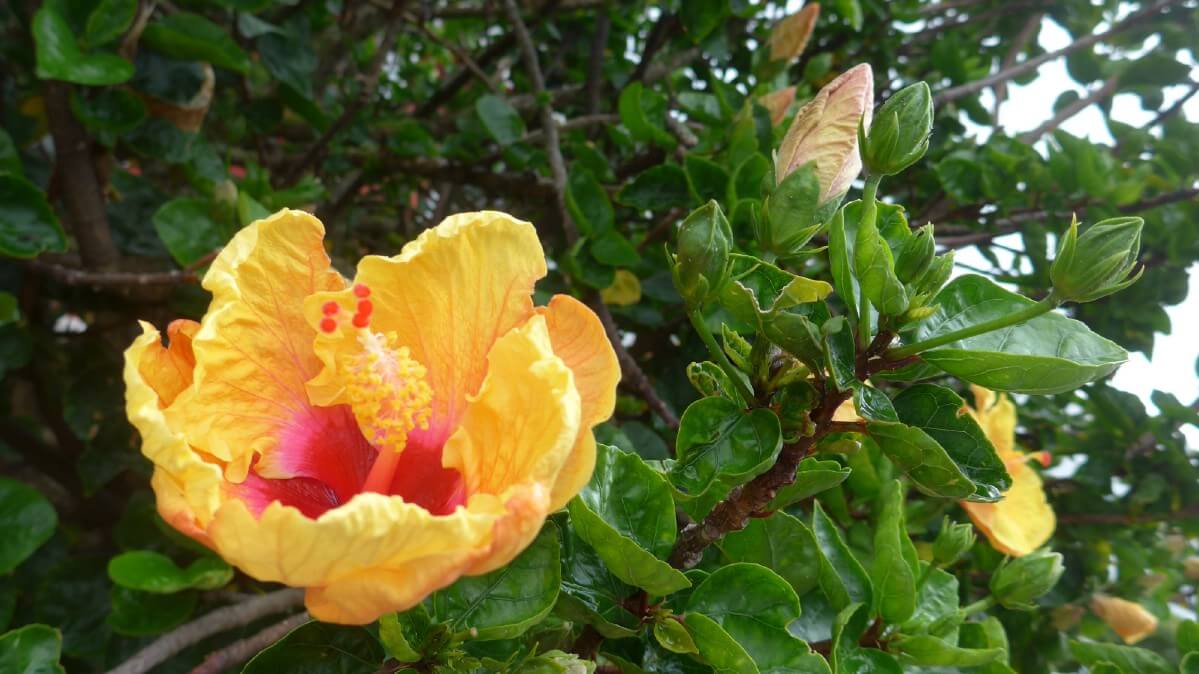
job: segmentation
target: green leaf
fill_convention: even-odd
[[[700,496],[716,482],[734,485],[745,482],[772,466],[782,448],[782,434],[778,418],[771,410],[762,408],[746,411],[727,399],[714,397],[699,400],[689,406],[682,416],[676,442],[676,461],[670,470],[670,481],[692,496]]]
[[[1043,394],[1061,393],[1106,376],[1127,360],[1127,353],[1118,345],[1092,332],[1085,324],[1051,311],[1024,323],[980,335],[922,352],[923,360],[957,377],[993,390]],[[904,335],[905,342],[921,341],[1025,309],[1034,301],[1006,290],[980,275],[965,275],[950,282],[936,297],[937,312],[919,323],[911,335]]]
[[[981,649],[962,648],[929,635],[918,635],[914,636],[904,636],[895,640],[894,647],[902,656],[904,663],[925,666],[941,666],[976,667],[994,662],[1004,657],[1005,651],[999,648]]]
[[[727,535],[717,543],[726,560],[730,562],[745,562],[758,564],[772,570],[789,583],[797,595],[802,596],[818,584],[821,566],[821,561],[813,531],[799,519],[785,512],[777,512],[767,518],[753,518],[745,528]]]
[[[610,230],[591,242],[590,248],[592,257],[602,264],[614,267],[629,267],[634,266],[640,261],[640,256],[635,246],[622,234],[614,230]]]
[[[870,616],[869,605],[858,602],[854,602],[845,606],[835,617],[832,623],[831,647],[830,657],[833,670],[839,674],[843,673],[846,669],[845,665],[851,654],[858,650],[858,645],[862,636],[866,631]]]
[[[801,461],[793,483],[780,489],[767,507],[768,510],[779,510],[833,488],[845,481],[851,473],[851,469],[833,460],[825,460],[814,457],[807,457]]]
[[[0,174],[9,173],[20,177],[23,173],[23,169],[18,151],[10,135],[4,130],[0,128]]]
[[[669,617],[654,621],[652,630],[655,638],[663,647],[672,652],[683,654],[698,653],[698,649],[693,639],[683,623]]]
[[[101,46],[117,39],[130,27],[137,12],[138,6],[138,0],[101,0],[88,17],[84,36],[87,43],[93,47]]]
[[[59,664],[62,643],[62,639],[58,630],[48,626],[39,624],[31,624],[0,635],[0,671],[13,674],[64,674],[65,670]]]
[[[479,98],[475,104],[476,112],[490,136],[502,145],[509,145],[517,141],[525,135],[526,128],[523,120],[517,111],[503,98],[492,94],[488,94]]]
[[[856,32],[861,30],[864,18],[862,9],[859,0],[834,0],[833,5],[836,10]]]
[[[379,637],[389,657],[393,658],[401,662],[418,662],[422,657],[421,649],[431,624],[427,611],[423,605],[419,605],[401,613],[392,613],[382,616],[379,620]]]
[[[140,40],[163,54],[185,60],[203,61],[244,75],[250,68],[250,57],[241,49],[225,29],[200,15],[186,12],[177,12],[166,16],[146,26]]]
[[[709,159],[697,155],[689,154],[684,158],[684,168],[690,190],[697,203],[702,204],[710,200],[715,200],[719,201],[727,197],[730,178],[728,172],[719,164]]]
[[[374,636],[366,628],[354,626],[342,626],[312,621],[294,629],[283,638],[259,653],[243,667],[241,674],[277,674],[284,672],[291,674],[374,674],[380,669],[384,659],[384,651]]]
[[[854,648],[846,651],[839,659],[836,674],[903,674],[903,669],[893,656],[880,650],[868,648]]]
[[[896,275],[891,247],[879,231],[875,218],[863,217],[859,223],[854,244],[853,271],[860,285],[861,293],[885,316],[898,316],[908,309],[909,299],[905,287]]]
[[[639,617],[632,614],[625,606],[625,601],[636,592],[635,588],[623,582],[610,572],[594,549],[579,537],[573,526],[566,531],[562,555],[562,586],[555,612],[565,618],[592,625],[603,637],[616,639],[635,636],[641,625]]]
[[[722,306],[738,320],[762,330],[762,320],[768,314],[804,304],[810,304],[823,299],[831,293],[833,287],[826,282],[798,276],[769,263],[747,255],[730,254],[729,280],[722,289],[719,299]]]
[[[873,590],[869,576],[861,564],[852,553],[835,524],[817,501],[814,503],[812,528],[820,554],[820,567],[819,584],[835,610],[842,610],[854,603],[861,603],[867,606],[872,605]]]
[[[903,508],[904,504],[903,492],[899,480],[891,480],[884,487],[879,499],[878,514],[874,537],[874,557],[871,572],[871,580],[875,589],[879,615],[889,624],[899,624],[909,619],[915,611],[917,598],[915,573],[904,556],[905,545],[911,545],[905,533]]]
[[[0,477],[0,575],[6,574],[18,566],[52,536],[57,525],[57,514],[49,502],[40,492],[17,481]]]
[[[508,639],[518,636],[543,619],[553,607],[561,586],[558,530],[556,526],[548,524],[528,548],[509,564],[485,575],[461,578],[451,586],[435,593],[428,601],[432,618],[438,622],[446,622],[455,633],[469,632],[472,639],[483,640]]]
[[[32,29],[36,45],[36,75],[41,79],[61,80],[78,84],[94,86],[107,86],[127,81],[133,75],[134,69],[131,63],[113,54],[105,53],[83,53],[67,20],[53,3],[42,4],[33,18]]]
[[[787,627],[801,615],[799,598],[783,578],[763,566],[746,563],[736,563],[720,567],[694,589],[687,603],[687,623],[690,628],[692,614],[698,614],[711,619],[749,654],[758,671],[765,673],[802,672],[813,671],[810,652],[807,644],[790,633]],[[701,654],[708,660],[712,649],[696,635]]]
[[[767,157],[759,153],[754,153],[745,158],[737,167],[733,176],[729,192],[729,201],[734,202],[740,199],[761,200],[764,182],[772,170],[771,162]]]
[[[164,204],[154,214],[152,218],[155,230],[171,255],[180,266],[188,266],[226,243],[231,234],[225,226],[215,220],[212,215],[212,205],[208,200],[186,197],[172,200]]]
[[[17,298],[10,293],[0,291],[0,327],[18,321],[20,317],[20,313]]]
[[[146,117],[146,108],[141,99],[126,89],[106,89],[91,97],[85,98],[74,92],[70,100],[71,109],[75,116],[90,130],[95,133],[123,134],[138,126]]]
[[[832,218],[829,225],[829,247],[828,251],[830,270],[838,295],[846,305],[848,316],[856,321],[860,299],[860,288],[854,272],[853,262],[858,219],[850,216],[848,212],[851,206],[857,206],[860,213],[860,201],[853,201],[840,208]]]
[[[1111,663],[1127,674],[1174,674],[1174,668],[1161,656],[1149,650],[1127,646],[1071,640],[1069,644],[1070,651],[1077,660],[1088,667],[1103,662]]]
[[[701,656],[717,674],[759,674],[759,670],[746,650],[714,620],[702,614],[689,612],[685,618],[685,624],[693,637]]]
[[[593,236],[605,234],[613,229],[615,218],[614,210],[606,190],[590,170],[583,169],[571,171],[568,182],[567,203],[571,215],[584,235]]]
[[[589,483],[568,506],[575,530],[595,551],[618,579],[656,594],[665,595],[690,586],[683,574],[659,559],[669,554],[677,534],[673,501],[669,487],[664,478],[648,466],[638,456],[604,445],[598,445],[596,468]]]
[[[922,492],[939,497],[959,500],[974,496],[979,490],[950,457],[944,448],[922,430],[900,423],[870,420],[867,425],[867,431],[878,444],[883,453],[895,463],[896,467],[905,473]]]
[[[769,224],[769,234],[765,236],[760,233],[758,237],[761,243],[780,255],[790,254],[799,250],[822,229],[824,221],[833,213],[826,213],[819,201],[820,185],[815,172],[815,164],[811,162],[789,174],[774,190],[766,200],[764,218]]]
[[[915,613],[902,626],[904,634],[915,634],[925,632],[935,623],[957,613],[959,606],[959,584],[956,576],[941,569],[933,569],[919,588]],[[921,563],[922,571],[927,564]]]
[[[640,210],[663,210],[687,206],[692,202],[686,174],[678,165],[666,163],[655,166],[638,174],[618,192],[616,198],[619,203]]]
[[[145,592],[169,594],[189,589],[211,590],[221,588],[232,580],[233,569],[217,557],[203,557],[190,564],[186,569],[182,569],[169,558],[157,552],[142,550],[123,553],[108,561],[108,575],[116,584],[131,589]]]
[[[43,192],[22,176],[11,174],[0,174],[0,254],[11,257],[29,259],[47,251],[63,251],[67,247],[65,235]]]
[[[324,128],[323,112],[312,102],[313,94],[313,76],[317,63],[317,57],[310,43],[291,33],[277,33],[271,32],[260,36],[254,41],[264,66],[278,81],[286,85],[280,93],[285,103],[294,109],[310,123],[320,128]]]
[[[1176,633],[1177,649],[1180,653],[1188,653],[1194,651],[1199,651],[1199,622],[1192,620],[1184,620],[1179,623]]]
[[[1011,479],[994,447],[973,417],[962,412],[966,403],[950,389],[930,384],[918,384],[904,390],[893,402],[900,421],[922,430],[943,448],[961,470],[975,485],[976,489],[970,500],[989,502],[998,501],[1011,486]]]
[[[622,123],[628,130],[631,136],[637,141],[657,144],[669,150],[673,149],[677,143],[673,135],[665,130],[666,102],[662,95],[652,90],[646,89],[639,80],[625,87],[618,100],[618,108]]]
[[[722,24],[730,11],[730,0],[692,0],[686,5],[686,10],[680,13],[684,28],[692,42],[697,44],[701,42]]]
[[[122,587],[113,587],[110,593],[111,610],[106,620],[116,633],[128,636],[152,636],[174,628],[186,621],[194,611],[197,601],[196,592],[183,592],[170,595],[142,592]]]
[[[269,210],[256,200],[244,189],[238,191],[237,211],[239,223],[243,227],[248,225],[255,221],[268,217],[271,214]]]

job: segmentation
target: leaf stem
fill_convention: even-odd
[[[877,190],[882,179],[882,175],[870,175],[866,180],[862,196],[862,209],[858,232],[866,222],[873,224],[877,218],[877,205],[876,200]],[[858,318],[858,343],[861,349],[867,348],[871,341],[871,326],[872,304],[864,292],[860,297],[860,310]],[[855,262],[850,259],[849,263],[852,269]]]
[[[702,315],[698,309],[688,310],[688,316],[693,326],[707,347],[712,358],[730,379],[747,404],[751,403],[754,399],[754,394],[743,379],[744,374],[732,364],[721,347],[716,341],[703,319]]]
[[[968,616],[977,613],[984,612],[990,608],[995,604],[995,600],[993,596],[988,596],[959,609],[962,616]]]
[[[896,360],[908,357],[933,348],[1022,323],[1053,310],[1061,305],[1062,301],[1052,289],[1046,298],[1017,312],[999,317],[928,339],[890,350],[885,353],[886,360]]]

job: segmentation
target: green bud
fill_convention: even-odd
[[[949,278],[953,270],[954,264],[954,250],[935,257],[926,270],[912,285],[913,294],[930,299],[936,295]]]
[[[819,328],[803,315],[786,312],[772,312],[764,326],[764,334],[772,342],[802,362],[813,370],[819,369],[824,360],[824,350],[823,337]]]
[[[933,545],[933,558],[939,566],[946,567],[951,565],[972,548],[976,538],[971,524],[955,523],[950,518],[945,517],[940,531]]]
[[[1139,253],[1143,219],[1138,217],[1120,217],[1102,221],[1093,225],[1079,236],[1076,217],[1072,222],[1062,241],[1050,271],[1054,292],[1064,301],[1089,302],[1121,290],[1138,280],[1144,268],[1132,275]]]
[[[909,296],[905,288],[896,275],[894,259],[889,245],[878,230],[873,218],[864,217],[859,226],[855,241],[854,260],[854,269],[864,295],[869,299],[883,316],[900,316],[907,310],[909,305]]]
[[[760,247],[781,257],[795,254],[820,231],[839,205],[839,198],[824,203],[820,202],[821,188],[813,161],[791,172],[767,197],[762,211],[755,222],[754,235]]]
[[[900,281],[906,284],[915,280],[925,273],[933,261],[935,254],[935,248],[932,225],[928,224],[917,230],[915,234],[907,239],[899,250],[896,262],[896,273]]]
[[[992,595],[998,603],[1006,608],[1018,610],[1034,610],[1033,601],[1049,592],[1057,583],[1064,570],[1061,553],[1047,551],[1037,551],[1006,562],[991,576],[990,588]]]
[[[927,150],[932,129],[933,111],[931,92],[926,82],[918,82],[902,89],[894,95],[879,108],[867,134],[863,125],[859,122],[859,142],[863,163],[869,173],[880,175],[895,175],[920,159]]]
[[[577,655],[557,650],[551,650],[531,657],[521,662],[514,671],[518,674],[593,674],[597,665],[593,662],[579,659]]]
[[[677,249],[672,270],[676,287],[689,306],[694,307],[701,306],[716,295],[727,279],[730,253],[733,239],[730,225],[716,202],[710,201],[691,213],[680,226]]]

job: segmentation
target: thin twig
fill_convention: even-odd
[[[191,670],[190,674],[217,674],[236,667],[246,662],[259,652],[284,637],[287,633],[308,621],[310,616],[305,612],[301,612],[272,625],[256,634],[228,645],[207,655],[200,665]]]
[[[249,624],[264,617],[284,612],[299,607],[303,601],[303,591],[298,589],[287,589],[256,597],[243,603],[217,609],[162,636],[107,674],[143,674],[188,647],[214,635]]]
[[[1076,51],[1106,40],[1118,33],[1123,31],[1171,6],[1180,4],[1181,0],[1159,0],[1148,7],[1127,17],[1123,20],[1114,24],[1106,31],[1085,36],[1060,49],[1037,56],[983,78],[941,91],[934,98],[934,104],[941,105],[971,95],[1002,82],[1007,81],[1034,70],[1041,65]]]
[[[943,13],[953,9],[958,9],[971,6],[985,2],[987,0],[944,0],[946,1],[924,5],[917,10],[918,15],[925,16]]]
[[[405,0],[395,0],[386,22],[383,38],[362,80],[358,95],[347,103],[342,113],[305,152],[283,175],[282,184],[292,184],[309,169],[315,165],[334,136],[341,132],[371,100],[377,88],[384,64],[394,45]]]
[[[1115,93],[1119,81],[1118,77],[1114,76],[1104,82],[1102,86],[1087,96],[1074,101],[1066,105],[1051,118],[1033,130],[1020,135],[1019,139],[1021,143],[1030,144],[1034,143],[1046,134],[1060,127],[1063,123],[1092,105],[1111,97]]]
[[[593,28],[588,65],[588,73],[586,83],[586,112],[590,115],[599,114],[604,82],[604,66],[611,23],[611,19],[606,6],[601,5],[597,13]]]
[[[429,39],[453,54],[456,59],[471,73],[478,79],[494,94],[501,94],[501,89],[474,60],[467,52],[455,43],[436,34],[423,23],[419,23],[419,31]]]

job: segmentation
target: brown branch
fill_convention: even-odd
[[[479,80],[494,94],[501,94],[501,89],[474,60],[467,52],[455,43],[436,34],[423,23],[419,23],[419,30],[424,36],[453,54],[456,59],[472,74]]]
[[[1066,105],[1051,118],[1035,129],[1020,135],[1019,140],[1026,145],[1034,143],[1046,134],[1055,130],[1068,120],[1092,105],[1111,97],[1115,93],[1119,81],[1118,77],[1114,76],[1104,82],[1103,85],[1088,95]]]
[[[272,625],[254,635],[240,640],[207,655],[200,665],[191,670],[190,674],[218,674],[237,667],[246,662],[260,651],[274,643],[296,628],[309,621],[307,612],[301,612]]]
[[[621,368],[623,382],[648,404],[651,410],[673,430],[679,429],[679,418],[667,404],[657,393],[648,377],[640,367],[636,360],[621,341],[618,329],[609,309],[597,295],[589,303],[600,319],[616,354]]]
[[[1167,109],[1162,111],[1143,128],[1149,129],[1158,125],[1179,113],[1187,102],[1199,92],[1199,82],[1194,82],[1187,93]]]
[[[385,21],[384,36],[366,72],[362,77],[358,95],[347,103],[342,113],[305,152],[299,159],[292,163],[280,182],[285,185],[291,184],[316,164],[333,138],[345,128],[370,101],[377,89],[385,61],[394,45],[405,0],[394,0],[391,10]]]
[[[243,603],[217,609],[160,637],[107,674],[143,674],[190,646],[217,634],[252,623],[264,617],[292,610],[303,604],[303,591],[298,589],[287,589],[256,597]]]
[[[556,125],[559,131],[572,130],[593,126],[614,125],[620,123],[620,118],[618,114],[601,113],[584,115],[570,119]],[[540,128],[529,132],[517,141],[523,143],[544,142],[545,130]]]
[[[1057,525],[1103,525],[1109,525],[1132,526],[1199,518],[1199,507],[1190,507],[1179,510],[1163,513],[1153,513],[1138,515],[1123,513],[1060,513],[1057,517]]]
[[[1041,65],[1076,51],[1101,42],[1147,19],[1159,14],[1162,10],[1181,3],[1181,0],[1159,0],[1148,7],[1127,17],[1102,33],[1094,33],[1080,38],[1063,48],[1028,59],[1016,65],[998,71],[989,76],[941,91],[934,96],[934,105],[941,105],[978,92],[1034,70]]]
[[[490,0],[485,0],[481,6],[473,7],[450,7],[434,10],[432,16],[445,19],[468,19],[494,17],[503,11]],[[606,4],[606,0],[564,0],[556,4],[554,9],[558,11],[581,10],[601,7]]]
[[[69,217],[68,222],[77,243],[84,266],[89,269],[100,270],[112,268],[117,264],[120,254],[113,239],[107,217],[103,188],[93,160],[90,141],[83,127],[69,108],[70,84],[57,81],[47,81],[44,90],[45,106],[55,150],[55,162],[54,175]]]
[[[607,47],[611,24],[611,19],[606,6],[601,4],[594,23],[588,63],[588,72],[585,89],[586,93],[586,110],[589,115],[598,114],[600,110],[601,98],[604,87],[603,67],[606,59]]]
[[[984,3],[988,0],[944,0],[946,1],[924,5],[917,10],[917,15],[926,16],[943,13],[954,9],[958,9]]]
[[[1157,435],[1152,431],[1145,431],[1133,444],[1129,446],[1125,453],[1125,458],[1132,458],[1136,456],[1151,453],[1157,446]],[[1199,397],[1188,407],[1192,410],[1199,414]],[[1178,424],[1174,428],[1175,431],[1184,424]]]

